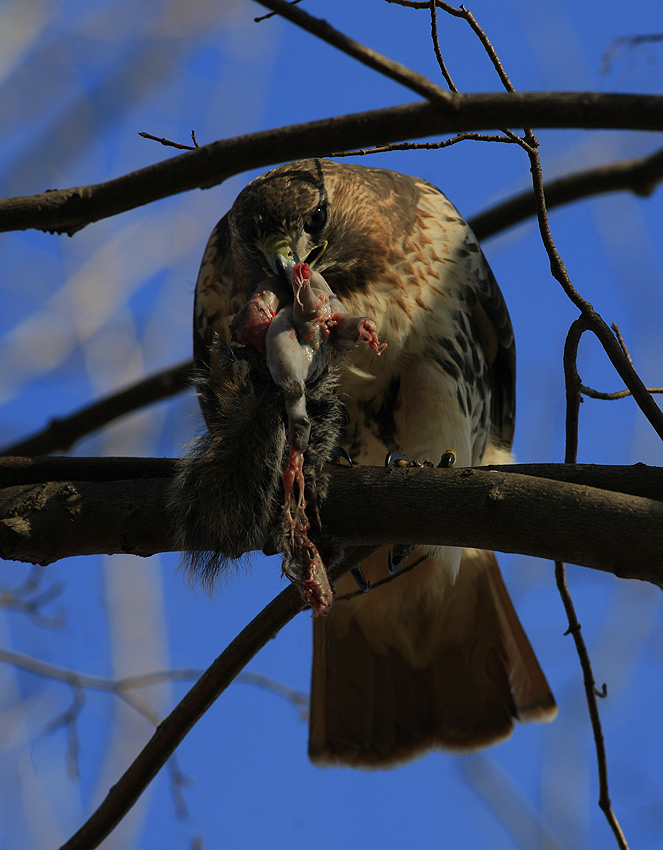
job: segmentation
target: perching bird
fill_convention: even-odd
[[[194,354],[200,373],[200,400],[209,432],[180,474],[182,546],[192,550],[211,535],[218,542],[217,553],[191,555],[192,568],[212,580],[222,560],[261,544],[275,522],[281,541],[288,530],[278,515],[289,448],[283,391],[269,375],[269,357],[253,339],[251,322],[241,317],[253,295],[262,311],[264,285],[277,291],[275,315],[292,296],[292,268],[300,261],[312,267],[351,316],[371,319],[387,349],[378,357],[366,344],[351,348],[337,367],[327,368],[306,388],[305,403],[312,430],[304,456],[304,469],[310,469],[313,499],[325,499],[324,463],[338,440],[356,463],[382,466],[388,452],[398,450],[416,461],[438,461],[447,449],[455,451],[457,467],[509,461],[514,428],[515,352],[511,324],[502,295],[474,235],[449,200],[427,181],[384,170],[311,159],[280,166],[248,184],[208,240],[197,283],[194,316]],[[419,565],[368,593],[336,602],[325,615],[315,617],[309,749],[313,762],[387,768],[436,747],[466,752],[508,738],[515,721],[549,721],[557,714],[554,699],[512,605],[492,551],[418,547],[409,560],[426,556]],[[372,584],[388,575],[388,549],[383,549],[361,564]],[[353,587],[348,575],[335,587],[339,596]]]

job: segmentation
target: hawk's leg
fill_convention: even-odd
[[[348,451],[343,446],[337,445],[331,451],[328,458],[328,463],[336,465],[343,465],[340,463],[341,459],[345,459],[350,467],[354,466],[354,462]]]
[[[446,449],[443,453],[439,463],[438,464],[438,468],[450,468],[454,466],[456,462],[457,457],[455,451],[451,449]]]
[[[385,459],[385,465],[388,469],[399,468],[407,468],[411,469],[416,468],[433,468],[432,462],[428,461],[419,462],[419,461],[409,459],[404,453],[399,450],[393,450],[388,452]]]

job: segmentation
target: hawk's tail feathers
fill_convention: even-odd
[[[556,712],[555,702],[503,584],[493,552],[466,549],[456,582],[444,579],[444,563],[432,557],[412,571],[356,600],[338,601],[328,616],[315,619],[309,753],[314,763],[385,769],[419,756],[432,747],[467,753],[509,738],[515,720],[551,720]],[[370,608],[362,600],[374,595]]]

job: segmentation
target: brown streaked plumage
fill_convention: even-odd
[[[324,278],[350,314],[371,317],[388,348],[379,359],[365,345],[352,350],[338,368],[338,391],[324,383],[322,405],[331,405],[331,426],[320,412],[311,463],[321,471],[325,452],[340,432],[339,415],[329,396],[338,394],[348,414],[342,442],[356,462],[382,466],[387,451],[398,449],[414,460],[437,462],[446,448],[455,450],[458,467],[509,459],[514,427],[515,352],[509,316],[498,286],[472,232],[446,197],[426,181],[384,170],[311,159],[280,166],[250,183],[213,231],[204,254],[197,285],[194,324],[194,351],[201,372],[200,401],[213,442],[221,439],[218,410],[227,407],[228,342],[231,317],[240,311],[266,272],[278,272],[285,262],[307,260]],[[551,720],[556,712],[555,702],[507,594],[493,552],[443,547],[413,553],[412,558],[427,557],[418,567],[369,593],[336,603],[328,615],[315,618],[309,750],[314,762],[369,767],[391,766],[435,747],[466,751],[494,743],[509,736],[514,720]],[[221,488],[209,487],[203,498],[222,498],[234,488],[247,518],[260,494],[255,488],[246,495],[240,471]],[[361,567],[373,583],[387,574],[387,550],[370,557]],[[274,483],[283,460],[283,443],[273,436],[245,450],[267,451],[276,439],[281,455],[266,460]],[[193,504],[201,491],[194,473],[183,479],[186,498]],[[216,474],[204,449],[199,467],[204,477]],[[352,586],[347,575],[336,588],[340,596]],[[219,548],[230,529],[218,528]],[[209,530],[198,526],[189,542]],[[193,523],[190,510],[181,522]],[[214,515],[216,504],[204,509]]]

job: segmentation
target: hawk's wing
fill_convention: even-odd
[[[513,442],[515,423],[515,342],[510,319],[504,299],[489,265],[481,253],[485,271],[485,278],[478,290],[476,302],[472,309],[472,316],[476,330],[476,336],[483,350],[488,368],[491,396],[489,445],[510,450]]]
[[[205,248],[195,288],[193,320],[193,345],[194,365],[199,377],[198,383],[201,408],[209,425],[210,406],[213,402],[209,395],[207,376],[215,367],[215,351],[219,345],[227,344],[230,339],[230,323],[233,315],[237,313],[249,298],[260,277],[254,269],[242,266],[232,245],[228,212],[218,223],[211,234]]]
[[[462,240],[456,252],[458,260],[467,264],[465,271],[467,284],[466,290],[473,327],[472,337],[481,347],[488,371],[488,385],[491,396],[489,446],[510,450],[513,442],[515,423],[515,342],[510,318],[504,298],[488,262],[474,234],[456,210],[452,207],[463,226]],[[444,207],[453,206],[442,192],[431,184],[426,184],[441,197]],[[444,228],[438,223],[440,231]]]

